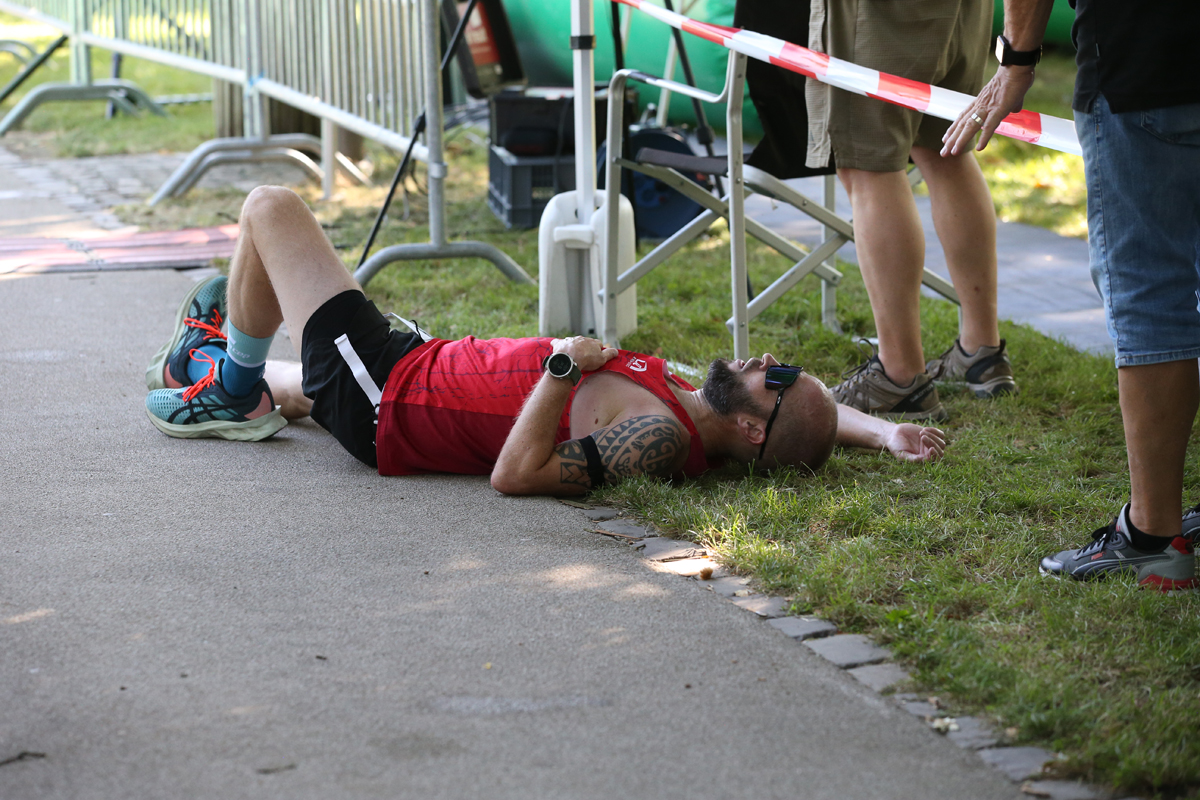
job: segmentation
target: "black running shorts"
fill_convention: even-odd
[[[335,344],[335,339],[345,334],[376,384],[382,389],[394,365],[423,342],[417,334],[393,330],[374,304],[360,290],[347,290],[326,301],[309,319],[303,331],[301,353],[303,373],[303,394],[313,401],[311,417],[335,437],[349,453],[372,468],[377,468],[375,441],[375,410]]]

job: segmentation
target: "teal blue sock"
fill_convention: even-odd
[[[193,384],[205,377],[213,366],[206,360],[193,356],[188,363],[187,371],[189,380]],[[226,357],[226,349],[223,345],[207,344],[197,349],[197,353],[202,353],[212,358],[214,364]]]
[[[238,397],[247,395],[264,375],[266,359],[274,336],[259,338],[250,336],[239,330],[230,320],[227,325],[227,355],[225,364],[221,371],[222,385],[229,394]]]

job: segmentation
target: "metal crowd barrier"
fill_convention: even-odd
[[[534,283],[524,270],[498,248],[482,242],[448,242],[446,236],[440,34],[437,0],[21,0],[0,0],[0,10],[56,28],[69,38],[71,50],[71,83],[42,85],[29,92],[0,124],[0,136],[42,102],[67,99],[109,99],[128,108],[161,109],[137,86],[127,81],[92,80],[89,48],[96,47],[199,74],[243,87],[245,136],[211,140],[196,149],[151,200],[152,204],[188,190],[207,170],[220,164],[282,160],[297,164],[322,181],[328,196],[337,168],[359,181],[366,180],[354,164],[335,149],[340,127],[398,151],[406,150],[412,138],[412,124],[422,106],[428,114],[424,145],[416,144],[413,156],[428,166],[430,242],[389,247],[378,252],[355,273],[363,285],[387,264],[398,260],[479,257],[490,261],[514,281]],[[321,138],[300,134],[271,135],[265,108],[269,97],[322,119]]]

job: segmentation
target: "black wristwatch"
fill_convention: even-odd
[[[1020,51],[1014,49],[1004,35],[999,34],[996,41],[995,54],[1001,66],[1033,66],[1039,63],[1042,53],[1041,45],[1034,50]]]
[[[582,375],[581,369],[567,353],[555,353],[545,358],[542,365],[544,370],[548,372],[552,377],[569,379],[573,385],[577,385],[581,379]]]

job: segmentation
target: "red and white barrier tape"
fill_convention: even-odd
[[[753,58],[771,63],[844,90],[878,99],[948,120],[955,120],[973,99],[971,96],[863,67],[760,33],[698,21],[641,0],[617,0],[672,26]],[[1010,115],[996,128],[998,134],[1064,152],[1082,156],[1073,121],[1025,110]]]

